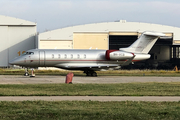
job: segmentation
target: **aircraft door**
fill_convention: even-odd
[[[39,54],[39,64],[40,66],[44,66],[45,64],[45,51],[40,51]]]
[[[24,59],[24,63],[31,63],[31,56],[26,56]]]
[[[26,63],[26,58],[24,58],[24,63]]]

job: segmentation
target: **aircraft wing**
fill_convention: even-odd
[[[59,64],[54,67],[69,69],[70,70],[82,69],[81,70],[87,69],[96,70],[107,69],[112,68],[119,67],[119,64],[87,64],[89,65],[85,64],[78,64],[71,63],[67,64]]]

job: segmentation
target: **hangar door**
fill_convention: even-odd
[[[39,48],[42,49],[72,49],[72,40],[40,40]]]
[[[114,32],[110,32],[109,35],[109,49],[115,49],[119,50],[119,48],[127,47],[133,43],[134,41],[138,39],[138,37],[139,33],[135,32],[128,32],[130,33],[126,32],[128,33],[124,32],[116,32],[118,33]]]
[[[109,37],[108,33],[104,32],[94,32],[96,33],[90,32],[77,32],[73,34],[73,49],[103,49],[107,50],[108,48],[108,35]]]

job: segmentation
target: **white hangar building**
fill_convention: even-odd
[[[89,24],[75,26],[49,31],[42,33],[39,34],[38,39],[39,45],[38,43],[38,48],[41,49],[96,49],[118,49],[122,47],[126,47],[133,43],[140,35],[142,32],[147,31],[153,31],[162,32],[167,35],[166,39],[159,39],[156,43],[154,47],[153,47],[150,52],[151,56],[150,60],[144,61],[144,64],[140,64],[142,68],[143,66],[148,64],[147,63],[156,67],[157,67],[157,64],[164,66],[169,67],[168,65],[180,64],[180,59],[179,61],[180,55],[179,53],[180,49],[180,28],[170,26],[155,24],[146,23],[132,22],[126,22],[126,20],[119,20],[121,21]],[[164,63],[168,63],[165,66]]]
[[[36,33],[37,33],[36,23],[20,19],[6,16],[0,15],[0,57],[0,67],[9,67],[9,62],[16,57],[21,55],[22,54],[27,50],[37,48],[37,37]]]

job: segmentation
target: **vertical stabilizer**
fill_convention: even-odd
[[[140,53],[148,53],[159,37],[161,37],[165,36],[165,34],[156,32],[144,32],[133,44],[126,48],[120,48],[120,50],[127,51],[127,52]]]

